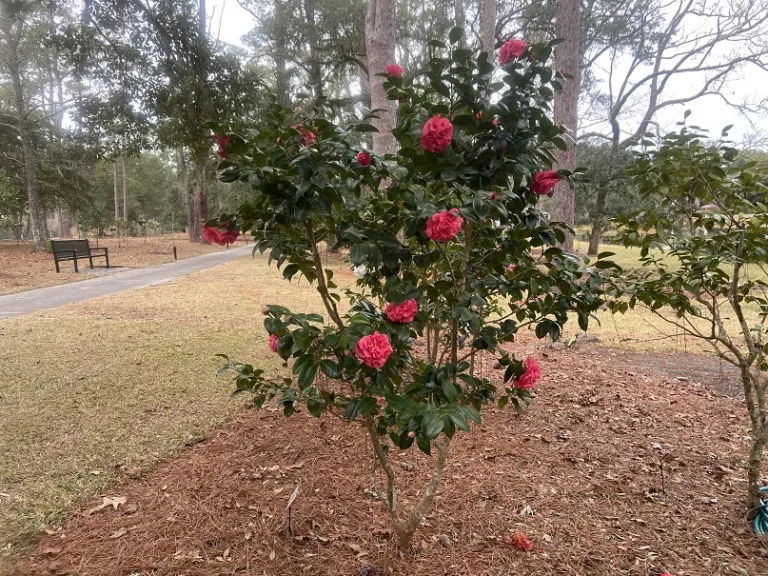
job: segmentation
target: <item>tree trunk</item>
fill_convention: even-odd
[[[378,114],[379,118],[370,121],[380,131],[372,133],[373,151],[378,154],[387,154],[396,153],[397,143],[391,132],[394,125],[394,107],[392,102],[387,99],[385,90],[383,86],[383,78],[376,76],[377,73],[385,71],[387,64],[394,62],[396,0],[369,0],[369,4],[365,24],[366,49],[369,72],[369,77],[372,109],[382,109],[386,111]]]
[[[196,171],[194,191],[195,221],[195,242],[204,242],[202,238],[201,233],[207,219],[207,197],[205,167],[201,164]]]
[[[122,182],[123,204],[123,220],[126,226],[127,225],[128,219],[127,193],[127,183],[126,164],[124,156],[122,159]]]
[[[11,80],[19,138],[21,142],[24,165],[24,174],[27,190],[27,207],[30,223],[30,228],[35,250],[44,250],[47,236],[47,226],[39,197],[36,175],[36,154],[30,133],[30,127],[27,121],[27,113],[18,52],[18,46],[20,32],[14,33],[11,29],[11,18],[4,14],[1,18],[2,24],[8,47],[7,60],[9,76]]]
[[[592,226],[589,239],[588,254],[589,256],[597,255],[599,248],[600,239],[603,229],[605,218],[605,208],[608,190],[606,186],[598,188],[594,209],[591,214]]]
[[[496,30],[497,8],[496,0],[481,0],[480,11],[480,38],[481,50],[488,53],[489,61],[494,62],[494,55],[496,39]]]
[[[64,200],[58,200],[58,213],[59,235],[60,238],[67,238],[71,236],[71,220],[69,208]]]
[[[578,124],[578,104],[580,89],[580,0],[558,0],[556,11],[556,36],[564,41],[555,48],[555,67],[573,76],[573,80],[565,82],[562,92],[556,93],[554,105],[554,123],[568,127],[567,151],[557,151],[556,158],[557,169],[573,170],[576,165],[576,140]],[[552,221],[563,222],[572,229],[574,223],[574,190],[564,181],[557,186],[552,202]],[[573,235],[568,233],[562,247],[567,251],[573,251]]]
[[[751,510],[759,505],[760,496],[759,489],[761,482],[761,467],[764,449],[766,441],[766,434],[762,433],[759,437],[753,438],[748,465],[748,484],[747,509]],[[757,433],[753,430],[753,434]]]
[[[113,165],[113,184],[114,206],[114,214],[115,224],[117,232],[118,238],[120,235],[120,222],[119,224],[120,216],[119,196],[118,187],[118,164],[116,159]]]
[[[185,207],[186,217],[186,229],[190,242],[196,242],[195,230],[195,213],[193,200],[190,194],[188,182],[188,171],[186,158],[184,149],[181,147],[176,149],[177,161],[177,168],[178,188],[182,206]]]
[[[275,91],[278,98],[278,102],[283,105],[289,105],[289,86],[286,65],[286,40],[287,32],[285,24],[287,17],[285,4],[284,0],[276,0],[274,3],[275,17],[274,21],[278,26],[275,30],[273,59],[275,63]]]
[[[464,4],[464,0],[454,0],[454,14],[455,26],[460,28],[464,31],[466,24],[466,14]],[[462,46],[466,44],[466,34],[461,41]]]

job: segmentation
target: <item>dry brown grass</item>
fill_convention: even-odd
[[[202,437],[243,405],[229,400],[229,383],[214,376],[222,361],[213,355],[224,352],[240,359],[256,360],[270,370],[280,369],[277,357],[266,352],[266,336],[259,311],[261,304],[279,302],[300,311],[314,311],[320,307],[319,296],[306,282],[287,284],[273,267],[267,267],[266,258],[242,259],[158,286],[127,292],[38,314],[0,321],[0,542],[0,546],[22,534],[35,533],[62,516],[64,512],[122,476],[151,467],[154,463]]]
[[[47,252],[33,252],[30,242],[20,242],[0,241],[0,295],[83,280],[94,277],[87,272],[88,262],[83,260],[79,261],[80,273],[76,274],[72,262],[60,262],[61,272],[56,273],[52,255]],[[140,268],[169,262],[173,260],[173,245],[177,245],[177,256],[181,259],[225,249],[223,247],[197,243],[190,243],[185,235],[178,234],[152,237],[89,239],[92,246],[108,247],[111,266],[129,268]],[[94,266],[104,266],[104,258],[94,260]]]

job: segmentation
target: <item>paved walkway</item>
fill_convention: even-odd
[[[191,274],[222,263],[248,255],[252,252],[253,246],[241,246],[241,247],[184,259],[170,263],[146,268],[128,270],[91,279],[62,285],[32,290],[24,292],[0,296],[0,319],[56,308],[65,305],[143,287],[162,283],[175,278]]]

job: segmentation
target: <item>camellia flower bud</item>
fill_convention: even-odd
[[[414,431],[410,431],[408,434],[408,437],[412,439],[415,438],[416,434]]]
[[[268,305],[265,304],[261,306],[261,313],[266,316],[269,315],[269,309]]]

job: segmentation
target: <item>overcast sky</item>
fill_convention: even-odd
[[[684,105],[672,106],[661,111],[657,117],[662,133],[675,129],[676,122],[681,121],[686,109],[690,109],[692,113],[687,123],[708,129],[713,136],[717,136],[726,125],[734,125],[729,135],[732,140],[739,141],[754,131],[749,122],[717,96],[712,95],[704,97],[692,103]],[[215,37],[220,23],[220,39],[231,44],[241,44],[240,39],[254,27],[254,17],[241,8],[236,0],[209,0],[208,5],[209,16],[213,16],[211,23],[211,32]],[[739,102],[750,96],[756,91],[765,92],[754,80],[747,77],[746,71],[742,76],[731,81],[726,90],[729,101]],[[760,131],[768,135],[768,117],[752,117],[752,121]],[[678,79],[677,87],[681,95],[686,93],[688,78]],[[600,71],[595,73],[600,77]]]

